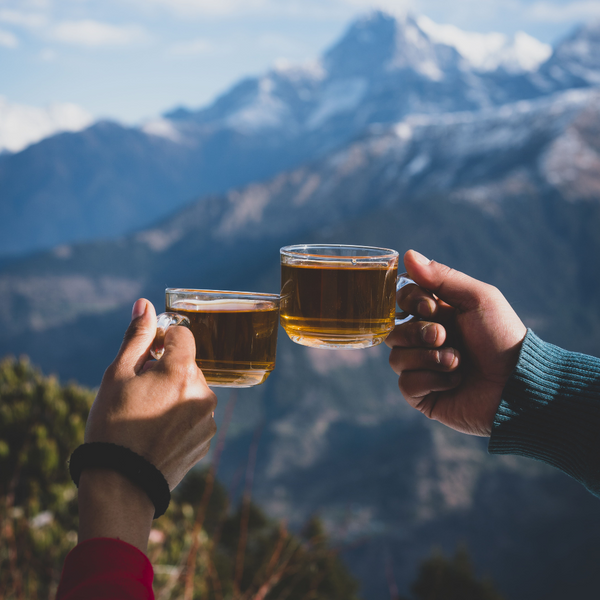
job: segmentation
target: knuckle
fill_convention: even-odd
[[[118,381],[126,378],[125,370],[120,360],[117,358],[107,367],[103,375],[102,382]]]
[[[193,382],[198,375],[198,369],[194,361],[179,362],[171,361],[165,366],[170,376],[184,384]]]
[[[406,372],[400,372],[398,380],[398,385],[401,392],[404,397],[408,399],[412,398],[411,388],[410,381],[410,375]]]
[[[198,455],[197,459],[198,461],[204,458],[208,453],[210,449],[210,445],[211,445],[210,441],[207,441],[202,447],[199,452]]]
[[[426,396],[420,399],[416,406],[416,408],[430,420],[434,420],[435,407],[437,395],[435,393],[431,393]]]
[[[217,398],[213,391],[207,388],[207,392],[202,391],[202,395],[196,397],[195,404],[194,414],[198,423],[205,422],[207,418],[209,422],[208,428],[212,428],[214,424],[216,432],[216,424],[212,418],[212,414],[215,410],[217,406]],[[212,437],[213,433],[210,437]]]
[[[401,356],[401,349],[394,347],[390,352],[388,360],[389,364],[393,371],[398,374],[402,371]]]
[[[113,361],[106,369],[103,376],[103,380],[107,380],[107,381],[116,379],[118,375],[119,370],[119,366],[117,361]]]
[[[210,394],[208,398],[209,407],[212,414],[217,407],[218,401],[216,394],[211,390],[210,389]]]

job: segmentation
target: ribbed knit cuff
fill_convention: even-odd
[[[529,330],[522,347],[518,363],[504,389],[501,403],[495,416],[488,451],[493,454],[515,454],[542,461],[558,468],[580,482],[593,494],[600,497],[600,359],[582,354],[566,351],[543,341]]]

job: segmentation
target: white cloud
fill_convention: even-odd
[[[0,46],[8,48],[16,48],[19,44],[18,38],[12,33],[8,31],[4,30],[0,30]]]
[[[414,3],[410,0],[338,0],[342,4],[348,5],[358,10],[380,9],[393,14],[404,14],[409,10],[414,10]]]
[[[195,39],[178,42],[170,46],[168,50],[168,53],[174,56],[194,56],[210,54],[214,50],[214,46],[210,41],[203,38],[197,38]]]
[[[175,14],[187,16],[224,18],[245,16],[296,17],[315,19],[347,19],[358,12],[366,9],[381,8],[390,12],[406,12],[407,7],[412,5],[412,0],[128,0],[139,5],[153,4],[164,8]]]
[[[2,9],[0,12],[0,22],[8,23],[14,25],[24,27],[30,29],[35,29],[43,26],[46,24],[47,20],[46,16],[40,13],[33,13],[10,9]]]
[[[258,46],[274,53],[285,54],[296,54],[302,50],[303,50],[303,46],[289,36],[277,33],[264,33],[258,37],[257,42]]]
[[[71,103],[57,103],[44,108],[35,107],[13,103],[0,96],[0,151],[7,150],[13,152],[21,150],[27,146],[55,133],[62,131],[79,131],[92,123],[92,117],[83,108]]]
[[[525,15],[534,20],[545,22],[561,23],[567,21],[581,21],[589,19],[596,19],[600,18],[600,3],[596,0],[585,0],[583,1],[570,2],[566,4],[559,5],[547,2],[538,2],[529,7]]]
[[[46,62],[50,62],[54,61],[57,57],[57,53],[54,49],[50,48],[44,48],[40,53],[39,57],[42,61]]]
[[[273,3],[272,0],[143,0],[144,3],[153,3],[164,7],[176,13],[186,15],[225,16],[251,12],[267,7]]]
[[[51,37],[56,40],[65,43],[90,47],[113,46],[121,46],[133,44],[145,40],[148,36],[144,29],[137,25],[118,26],[90,19],[75,21],[64,21],[55,26],[52,31]]]

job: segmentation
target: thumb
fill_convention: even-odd
[[[490,286],[448,266],[430,260],[414,250],[408,250],[404,256],[404,264],[409,277],[419,285],[433,293],[442,300],[460,311],[465,312],[477,307],[489,292]]]
[[[140,298],[133,305],[131,322],[125,333],[123,341],[115,361],[116,367],[129,375],[137,374],[143,367],[145,363],[149,358],[149,349],[155,337],[156,331],[156,314],[155,309],[152,303],[146,299]]]

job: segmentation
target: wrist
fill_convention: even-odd
[[[148,537],[152,524],[155,508],[151,500],[143,490],[116,471],[102,468],[85,468],[81,475],[79,483],[79,542],[96,537],[115,538],[131,544],[145,553],[147,547]]]

